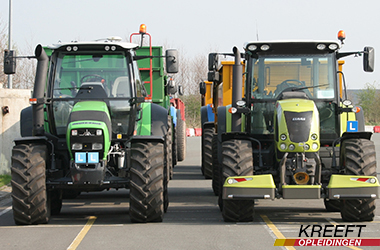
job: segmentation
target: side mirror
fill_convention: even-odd
[[[206,85],[204,81],[202,81],[202,83],[201,81],[199,85],[200,93],[201,95],[205,95],[206,93]]]
[[[166,69],[167,73],[174,73],[172,74],[178,73],[178,51],[174,49],[170,49],[166,50],[166,56],[165,54],[166,60]]]
[[[169,78],[167,84],[167,93],[172,95],[176,93],[177,91],[175,81],[171,78]]]
[[[180,85],[178,85],[178,94],[182,96],[183,96],[184,92],[183,87],[180,83]]]
[[[374,48],[370,47],[365,47],[364,49],[363,64],[363,68],[365,72],[373,72],[374,70]]]
[[[16,52],[13,50],[5,50],[4,53],[4,73],[8,75],[13,74],[15,74],[16,70]]]
[[[208,59],[208,65],[209,71],[213,71],[216,70],[219,62],[218,61],[219,57],[218,59],[218,54],[216,53],[210,53]]]

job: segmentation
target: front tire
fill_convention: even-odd
[[[376,153],[373,141],[365,139],[347,139],[342,142],[341,161],[345,169],[346,175],[369,176],[376,176]],[[342,200],[341,212],[341,216],[344,221],[350,222],[373,221],[375,214],[375,199],[354,199],[352,200]]]
[[[11,171],[12,179],[11,183],[12,187],[12,201],[14,221],[18,225],[43,224],[49,222],[50,210],[47,199],[46,181],[46,177],[45,173],[46,169],[47,147],[46,145],[26,144],[20,144],[13,147],[12,154],[12,162]]]
[[[225,141],[222,145],[222,158],[223,184],[228,177],[233,176],[242,176],[253,175],[253,159],[251,142],[243,140],[237,140],[233,140]],[[229,200],[227,199],[220,202],[223,207],[222,210],[222,214],[224,221],[229,222],[246,222],[253,221],[254,215],[254,200]],[[221,189],[219,195],[221,201],[222,192],[223,193]]]
[[[164,173],[164,146],[162,143],[152,142],[138,142],[132,144],[131,152],[130,189],[130,208],[129,213],[132,222],[146,223],[147,222],[162,222],[164,214],[164,189],[163,185]]]

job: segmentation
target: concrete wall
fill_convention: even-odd
[[[29,99],[31,96],[31,90],[17,89],[4,89],[0,88],[0,129],[1,133],[0,142],[0,174],[9,174],[11,165],[11,153],[13,145],[14,145],[13,140],[16,138],[20,137],[20,111],[29,105]],[[4,106],[8,106],[9,113],[4,114],[2,110]]]

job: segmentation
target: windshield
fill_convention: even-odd
[[[335,83],[336,79],[335,70],[335,61],[332,53],[313,55],[280,55],[260,56],[257,58],[252,58],[247,67],[252,67],[246,69],[249,75],[247,84],[250,84],[251,106],[251,118],[250,122],[251,132],[257,134],[270,134],[274,133],[274,118],[275,102],[285,90],[304,92],[307,96],[307,98],[313,100],[319,112],[321,136],[325,134],[334,134],[335,136],[338,121],[335,115],[336,111],[336,95]]]
[[[327,54],[325,55],[297,55],[295,56],[279,55],[260,57],[258,59],[252,58],[252,69],[247,69],[253,73],[251,76],[251,82],[252,98],[257,99],[268,99],[277,98],[282,91],[288,88],[303,88],[303,91],[307,94],[310,99],[331,99],[335,97],[334,88],[334,62],[332,54]]]
[[[121,134],[127,133],[129,121],[129,112],[131,108],[130,99],[132,95],[130,70],[128,60],[124,52],[112,52],[86,51],[86,53],[76,53],[62,52],[57,55],[57,60],[52,62],[50,67],[55,70],[51,76],[54,83],[53,88],[49,93],[53,95],[52,102],[56,128],[58,136],[66,134],[66,128],[69,115],[75,103],[82,100],[102,100],[106,102],[111,116],[113,133]]]

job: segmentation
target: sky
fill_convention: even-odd
[[[305,0],[208,0],[63,0],[12,0],[12,40],[22,52],[33,54],[34,48],[37,44],[48,45],[59,41],[92,40],[112,36],[118,36],[128,40],[131,33],[137,32],[141,23],[146,24],[148,33],[152,34],[152,43],[178,49],[185,57],[206,56],[211,52],[231,52],[235,45],[242,51],[244,43],[249,41],[286,40],[337,40],[338,30],[344,30],[347,38],[341,51],[362,51],[365,45],[375,47],[375,71],[371,73],[363,72],[362,57],[353,57],[345,58],[344,72],[348,89],[364,89],[367,82],[380,88],[380,16],[379,12],[380,0],[319,0],[315,1]],[[0,22],[8,29],[9,11],[9,0],[0,0]]]

